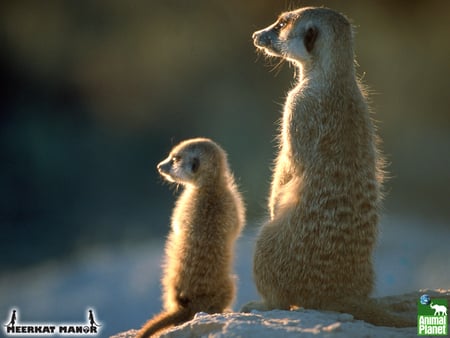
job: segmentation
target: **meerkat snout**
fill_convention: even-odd
[[[268,32],[262,31],[258,31],[254,33],[253,34],[252,36],[254,44],[257,47],[265,47],[271,44],[271,39],[269,34],[266,33]]]
[[[294,18],[288,15],[287,17],[282,16],[273,24],[266,28],[253,33],[252,37],[254,41],[254,45],[259,48],[270,47],[274,48],[273,43],[277,41],[285,28],[285,27],[289,25]]]
[[[283,54],[283,50],[280,48],[281,46],[280,42],[288,37],[282,33],[286,26],[288,26],[290,21],[285,18],[279,18],[277,22],[264,29],[254,32],[252,36],[254,45],[259,49],[264,50],[268,55],[281,57]]]
[[[173,159],[172,158],[168,158],[164,160],[157,165],[157,169],[160,174],[164,176],[165,175],[169,174],[172,167],[173,161]]]
[[[278,37],[279,29],[275,28],[277,27],[269,27],[269,28],[261,30],[254,32],[252,36],[254,45],[258,48],[263,48],[274,49],[274,41],[277,41]]]

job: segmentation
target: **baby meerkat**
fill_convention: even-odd
[[[196,312],[219,313],[227,309],[233,302],[235,295],[235,278],[232,274],[234,244],[244,225],[245,219],[245,208],[228,165],[226,153],[220,146],[208,139],[197,138],[184,141],[174,147],[169,156],[157,166],[159,172],[167,180],[184,186],[184,190],[176,202],[171,221],[171,230],[166,243],[164,268],[162,280],[164,311],[147,322],[139,332],[138,337],[142,338],[158,334],[164,329],[191,320]]]
[[[270,220],[263,225],[257,239],[254,256],[254,280],[264,302],[247,304],[243,309],[288,309],[295,306],[351,313],[354,317],[377,325],[390,326],[416,326],[415,321],[390,314],[369,297],[374,283],[372,256],[377,237],[383,175],[383,160],[377,148],[377,137],[370,115],[365,94],[355,75],[352,26],[343,15],[327,8],[302,8],[294,11],[283,13],[274,24],[253,34],[254,44],[266,54],[291,61],[298,68],[298,82],[288,95],[285,103],[279,140],[279,152],[276,158],[269,201]]]

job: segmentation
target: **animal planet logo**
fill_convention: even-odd
[[[30,336],[35,337],[48,336],[96,336],[99,332],[100,325],[95,321],[93,309],[88,311],[88,323],[52,324],[54,323],[18,323],[18,311],[14,309],[11,312],[10,319],[8,323],[4,325],[4,333],[8,336]]]
[[[447,311],[448,305],[446,299],[431,299],[429,295],[423,294],[418,302],[418,306],[417,333],[420,336],[446,336],[448,333],[448,318]]]

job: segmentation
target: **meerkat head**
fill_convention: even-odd
[[[347,55],[342,55],[342,53],[350,53],[350,59],[353,64],[352,35],[352,31],[350,23],[344,16],[329,9],[323,8],[306,7],[294,11],[282,13],[276,22],[264,29],[257,31],[253,34],[254,43],[257,48],[261,49],[268,55],[287,59],[303,66],[314,63],[324,65],[331,60],[337,58],[332,55],[338,53],[340,58],[345,59]]]
[[[158,172],[168,181],[181,184],[190,184],[196,186],[201,186],[207,182],[213,181],[222,175],[223,177],[223,172],[227,167],[226,156],[224,151],[217,144],[210,140],[205,138],[197,138],[188,140],[182,142],[173,148],[168,157],[157,165]]]

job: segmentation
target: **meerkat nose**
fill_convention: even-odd
[[[272,34],[274,34],[270,31],[264,30],[262,31],[258,31],[254,33],[253,34],[252,36],[254,41],[253,41],[255,46],[258,47],[267,47],[271,45],[272,43]]]
[[[170,160],[164,160],[157,165],[157,169],[160,174],[169,173],[171,168],[171,164]]]
[[[157,169],[159,173],[163,172],[163,164],[165,163],[162,162],[157,165]]]

